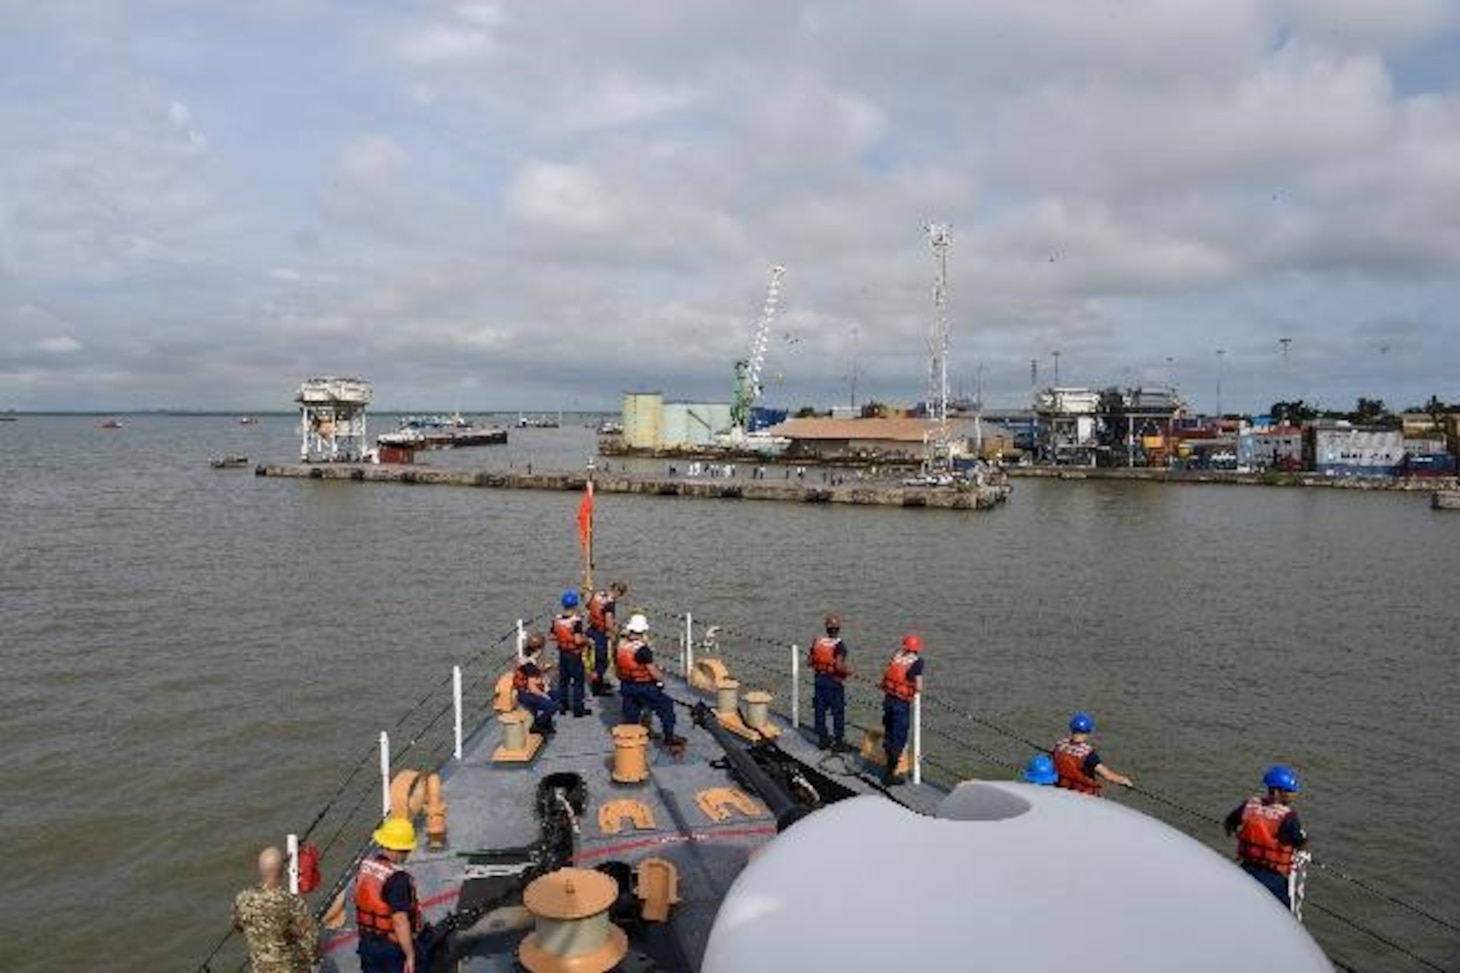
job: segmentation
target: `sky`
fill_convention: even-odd
[[[359,375],[373,382],[378,409],[615,409],[624,390],[659,390],[672,399],[728,401],[734,360],[747,355],[773,263],[787,267],[764,370],[767,405],[916,402],[925,395],[936,266],[924,226],[950,224],[951,386],[1003,409],[1028,405],[1032,384],[1178,386],[1197,409],[1261,411],[1280,398],[1345,409],[1363,394],[1402,408],[1435,396],[1460,402],[1460,9],[1454,0],[911,0],[438,3],[290,0],[0,0],[0,409],[290,409],[297,384],[310,375]]]

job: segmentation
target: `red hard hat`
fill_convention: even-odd
[[[923,645],[923,641],[920,635],[916,633],[908,633],[903,637],[902,644],[902,650],[915,653],[921,652]]]

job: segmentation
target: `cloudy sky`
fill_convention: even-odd
[[[1032,368],[1065,384],[1178,383],[1198,407],[1212,408],[1220,366],[1226,408],[1258,409],[1290,395],[1346,407],[1361,393],[1401,405],[1460,394],[1460,7],[1452,0],[915,0],[437,3],[289,0],[0,0],[0,408],[284,408],[306,374],[359,374],[372,380],[381,407],[492,409],[612,408],[625,388],[652,388],[680,398],[728,398],[733,360],[746,352],[772,263],[787,265],[784,298],[765,366],[770,404],[847,403],[855,367],[859,397],[911,402],[923,395],[934,264],[922,226],[951,223],[952,384],[1000,406],[1027,402]]]

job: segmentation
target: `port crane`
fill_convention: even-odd
[[[762,393],[761,374],[769,342],[770,331],[777,313],[786,267],[774,264],[771,268],[765,301],[753,337],[748,357],[737,361],[734,367],[734,389],[731,407],[731,421],[730,438],[735,442],[743,441],[750,427],[752,409]]]

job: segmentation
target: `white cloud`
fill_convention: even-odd
[[[32,344],[35,349],[49,354],[62,355],[72,354],[81,350],[84,346],[72,337],[65,335],[60,335],[38,340]]]

